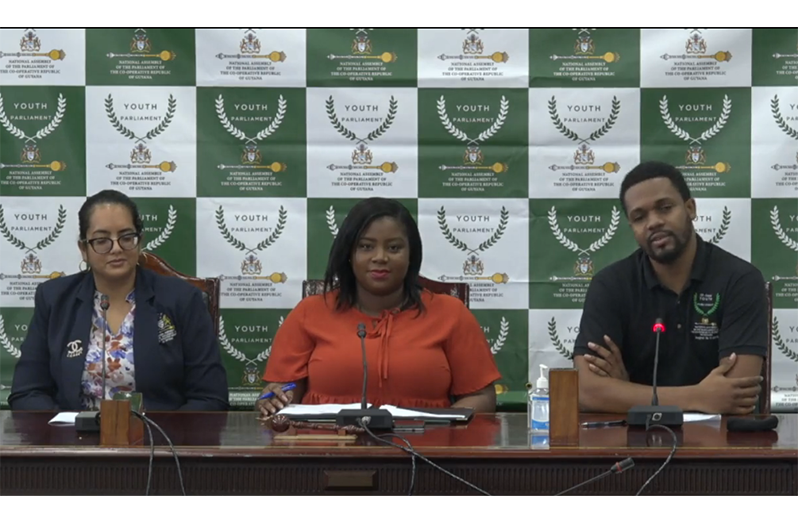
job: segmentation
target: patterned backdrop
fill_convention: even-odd
[[[523,406],[525,385],[541,364],[567,367],[591,275],[637,248],[617,197],[623,175],[641,160],[660,159],[680,167],[698,202],[697,230],[706,239],[755,264],[775,286],[772,399],[777,410],[798,408],[798,29],[670,30],[606,29],[478,30],[374,29],[294,30],[130,29],[0,30],[0,400],[5,403],[32,311],[35,287],[44,280],[78,271],[77,211],[87,195],[105,188],[119,189],[135,198],[145,218],[145,247],[187,274],[222,277],[220,342],[234,406],[251,409],[276,329],[301,298],[301,281],[322,276],[329,248],[348,209],[359,199],[376,195],[401,199],[419,220],[425,249],[422,273],[432,279],[469,282],[472,292],[471,308],[482,325],[504,378],[496,385],[503,408]]]

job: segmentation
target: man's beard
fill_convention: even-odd
[[[668,237],[672,238],[673,246],[671,249],[659,252],[655,252],[649,240],[647,239],[647,246],[646,250],[648,255],[652,260],[664,265],[669,265],[674,263],[679,259],[686,249],[691,236],[693,232],[693,226],[690,220],[682,236],[680,236],[676,233],[668,233]]]

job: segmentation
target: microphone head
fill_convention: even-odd
[[[101,308],[104,312],[108,310],[110,305],[109,301],[109,297],[105,294],[100,295],[100,304]]]
[[[780,422],[776,416],[771,415],[763,418],[751,418],[737,417],[729,418],[727,422],[727,430],[730,432],[754,432],[775,430]]]
[[[655,332],[665,332],[665,328],[663,320],[661,318],[657,318],[654,323],[653,330]]]
[[[359,323],[358,326],[358,336],[364,337],[366,333],[366,328],[364,323]]]

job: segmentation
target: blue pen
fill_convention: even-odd
[[[288,383],[281,388],[282,392],[286,392],[295,388],[296,388],[296,384],[292,382],[293,383]],[[271,392],[271,391],[264,394],[258,398],[258,401],[270,398],[274,396],[274,392]]]

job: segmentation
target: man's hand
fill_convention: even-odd
[[[584,357],[589,363],[589,367],[591,371],[600,376],[615,378],[624,381],[629,381],[629,376],[622,361],[621,351],[617,345],[613,342],[609,336],[605,335],[604,340],[609,349],[592,342],[588,342],[588,347],[600,355],[598,358],[587,353]]]
[[[746,415],[752,413],[758,402],[758,396],[761,391],[762,376],[756,376],[736,378],[729,378],[725,375],[733,368],[737,360],[736,353],[727,360],[723,361],[705,378],[697,386],[696,405],[699,410],[706,413],[718,414]]]

